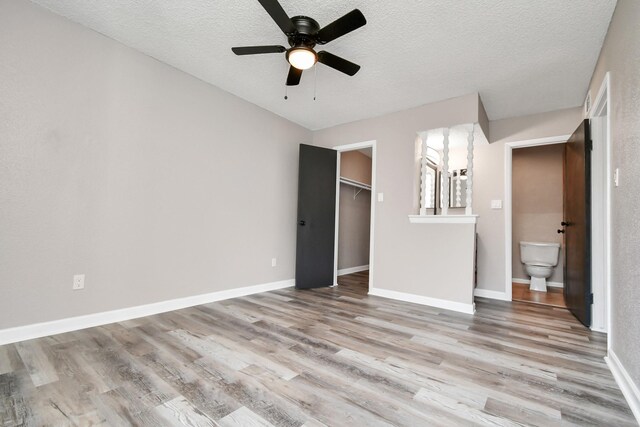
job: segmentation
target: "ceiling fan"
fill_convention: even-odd
[[[313,48],[317,45],[323,45],[365,25],[366,19],[360,10],[355,9],[321,29],[318,22],[307,16],[295,16],[290,19],[277,0],[258,0],[259,2],[288,38],[289,50],[280,45],[233,47],[232,51],[237,55],[245,55],[275,53],[286,53],[286,58],[291,66],[287,77],[286,86],[293,86],[299,84],[303,70],[309,69],[317,62],[321,63],[351,76],[355,75],[359,70],[361,66],[325,51],[316,52]]]

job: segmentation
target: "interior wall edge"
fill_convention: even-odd
[[[474,291],[474,297],[478,297],[497,300],[504,301],[512,301],[511,297],[505,292],[490,290],[486,289],[476,288]]]
[[[640,390],[634,382],[626,369],[612,349],[609,349],[608,354],[605,358],[605,360],[610,370],[614,377],[638,423],[640,424]]]
[[[467,314],[475,314],[475,303],[468,304],[464,303],[441,299],[401,292],[378,288],[370,288],[368,293],[370,295],[407,302],[438,308],[444,309]]]
[[[148,304],[103,312],[45,322],[9,328],[0,330],[0,346],[17,342],[79,330],[153,315],[200,305],[259,293],[292,287],[296,284],[294,279],[287,280],[231,289],[204,294],[180,298]]]
[[[361,265],[363,266],[359,266],[341,269],[338,270],[337,273],[338,276],[346,275],[355,273],[369,270],[369,265]]]

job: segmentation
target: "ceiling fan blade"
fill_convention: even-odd
[[[300,82],[301,76],[303,71],[296,68],[292,66],[290,66],[289,72],[287,78],[286,85],[289,86],[294,86],[299,84]]]
[[[325,51],[318,52],[318,62],[323,63],[323,64],[342,72],[350,76],[354,75],[360,70],[360,66],[356,64],[337,56]]]
[[[324,27],[318,33],[318,43],[325,44],[340,37],[365,25],[366,23],[366,19],[360,10],[354,8],[354,10]]]
[[[296,29],[292,22],[282,7],[277,0],[258,0],[263,7],[272,18],[285,34],[289,35],[290,34],[295,33]]]
[[[257,54],[278,53],[282,53],[286,51],[285,47],[277,45],[272,45],[270,46],[257,46],[237,47],[233,47],[232,50],[236,55],[250,55]]]

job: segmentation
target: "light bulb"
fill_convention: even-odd
[[[310,68],[316,63],[317,59],[317,55],[312,49],[304,47],[296,47],[289,50],[287,54],[287,59],[290,64],[294,67],[300,70],[305,70]]]

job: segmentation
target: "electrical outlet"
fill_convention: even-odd
[[[278,266],[277,265],[277,258],[272,258],[271,262],[271,266],[274,267]]]
[[[84,289],[84,285],[85,275],[83,274],[77,274],[79,275],[74,275],[73,280],[73,285],[72,289],[75,290],[79,290]]]
[[[383,202],[384,198],[384,197],[383,193],[379,193],[378,192],[377,197],[378,202]]]

